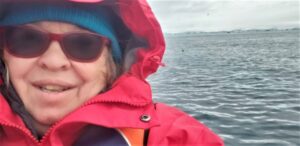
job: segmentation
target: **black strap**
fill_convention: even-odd
[[[146,129],[144,133],[143,146],[147,146],[148,140],[150,129]]]

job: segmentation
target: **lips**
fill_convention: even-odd
[[[54,85],[46,85],[44,86],[39,86],[40,89],[45,92],[62,92],[71,88],[67,87],[60,86]]]
[[[57,93],[66,91],[71,89],[75,87],[74,85],[64,82],[60,81],[48,81],[42,80],[44,81],[39,81],[33,82],[33,86],[34,86],[44,92],[53,93]]]

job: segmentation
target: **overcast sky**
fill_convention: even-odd
[[[300,27],[300,17],[299,19],[300,11],[300,0],[147,0],[151,6],[153,11],[161,24],[163,31],[168,33],[172,33],[190,31],[218,31],[240,29],[254,29],[277,28],[281,29],[284,28],[289,28]]]

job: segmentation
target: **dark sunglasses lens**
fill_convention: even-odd
[[[96,59],[100,56],[103,46],[104,43],[102,38],[96,35],[86,33],[77,33],[73,34],[70,34],[65,37],[64,37],[63,41],[64,49],[71,58],[75,60],[80,61],[86,62],[95,60]]]
[[[21,57],[34,57],[39,55],[43,53],[44,50],[42,49],[46,47],[44,47],[47,43],[47,38],[43,33],[32,29],[26,28],[21,28],[15,27],[17,28],[10,28],[6,30],[5,37],[7,42],[7,46],[9,50],[9,52],[13,54],[14,55]]]

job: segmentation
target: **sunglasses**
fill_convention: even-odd
[[[105,45],[110,45],[110,41],[105,37],[97,34],[91,33],[74,32],[70,33],[60,34],[45,32],[26,26],[11,26],[5,27],[0,28],[0,45],[5,46],[5,47],[9,53],[17,57],[26,58],[30,58],[37,57],[43,54],[48,48],[52,41],[58,41],[65,55],[69,58],[76,61],[81,62],[90,62],[94,61],[99,58],[103,49]]]

